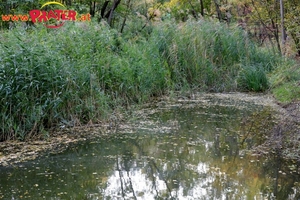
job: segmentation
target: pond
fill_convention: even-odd
[[[273,125],[273,119],[264,117],[265,113],[272,112],[272,109],[255,101],[233,100],[229,98],[221,98],[214,96],[206,96],[198,101],[184,100],[171,104],[163,102],[137,112],[126,128],[121,128],[114,133],[93,140],[81,142],[70,146],[64,152],[57,154],[50,154],[34,160],[12,166],[0,167],[0,199],[143,199],[147,200],[156,199],[294,199],[300,198],[300,179],[297,163],[286,163],[276,154],[266,157],[252,155],[246,152],[256,144],[263,143],[264,130],[255,129],[255,135],[249,133],[256,123],[267,129]]]

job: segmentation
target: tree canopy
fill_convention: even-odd
[[[266,42],[272,45],[280,51],[284,48],[281,44],[280,39],[280,31],[282,28],[280,22],[280,5],[279,1],[269,0],[186,0],[146,0],[142,1],[134,0],[60,0],[59,2],[65,5],[69,8],[73,8],[79,13],[89,13],[97,22],[106,21],[112,27],[117,29],[122,33],[129,20],[139,20],[136,25],[140,24],[139,30],[143,29],[152,21],[156,21],[163,20],[167,18],[172,18],[178,21],[185,21],[189,18],[213,18],[221,22],[225,22],[229,24],[236,23],[249,32],[259,43],[263,44]],[[285,15],[284,22],[288,38],[295,50],[300,56],[300,2],[296,0],[290,0],[288,1],[283,1]],[[0,11],[2,18],[0,25],[1,28],[10,28],[9,22],[3,20],[3,16],[8,15],[14,15],[23,14],[32,9],[38,8],[48,0],[2,0],[0,3]]]

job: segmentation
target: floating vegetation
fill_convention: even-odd
[[[60,139],[55,141],[58,151],[54,153],[49,153],[32,161],[16,163],[12,166],[2,167],[0,171],[0,197],[4,199],[9,198],[33,198],[42,196],[45,198],[62,199],[66,198],[83,199],[122,198],[128,199],[149,197],[153,199],[190,198],[218,198],[223,195],[230,199],[243,198],[263,198],[267,199],[276,196],[286,199],[289,195],[295,197],[299,194],[300,188],[296,181],[300,179],[297,162],[283,163],[280,155],[264,157],[247,153],[252,147],[258,148],[257,144],[264,144],[268,139],[268,131],[273,131],[276,120],[273,115],[275,106],[270,99],[247,95],[243,98],[238,94],[196,94],[191,101],[179,99],[161,100],[166,103],[149,104],[137,110],[132,110],[125,123],[118,124],[117,129],[111,129],[107,123],[97,127],[86,127],[86,129],[69,129],[67,135],[61,135]],[[30,144],[34,146],[50,145],[46,140],[42,143]],[[32,149],[28,145],[28,154],[23,154],[27,158]],[[20,143],[19,148],[23,151],[21,147],[24,143]]]
[[[212,94],[196,93],[192,95],[193,99],[178,95],[172,98],[164,98],[153,104],[147,104],[143,107],[133,110],[129,116],[118,114],[118,120],[113,122],[116,123],[112,126],[110,121],[97,125],[91,125],[74,128],[62,128],[59,130],[52,133],[52,137],[47,140],[28,142],[5,142],[0,144],[0,165],[7,165],[11,163],[16,163],[22,161],[31,160],[37,158],[43,152],[60,152],[66,149],[67,145],[80,141],[100,137],[118,132],[119,133],[133,133],[137,130],[154,133],[171,133],[181,128],[181,124],[189,123],[189,121],[180,122],[174,118],[165,120],[161,118],[153,120],[154,117],[161,114],[165,115],[171,111],[182,109],[191,109],[202,108],[197,111],[198,115],[207,115],[206,120],[207,122],[212,121],[216,118],[229,117],[238,111],[247,110],[251,113],[253,109],[260,109],[265,106],[269,106],[275,108],[276,106],[271,98],[263,97],[259,95],[249,95],[241,93],[219,94]],[[228,113],[221,113],[218,111],[223,109],[227,109]],[[189,131],[193,131],[198,125],[195,124]],[[126,123],[124,123],[124,118],[128,119]]]

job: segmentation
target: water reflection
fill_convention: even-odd
[[[203,106],[183,109],[175,107],[170,110],[163,110],[150,116],[149,121],[154,122],[141,125],[143,123],[136,123],[136,133],[129,133],[115,134],[98,140],[85,142],[71,147],[64,153],[57,155],[52,155],[14,167],[0,167],[0,198],[5,199],[148,199],[277,199],[299,199],[299,184],[298,163],[285,163],[280,160],[280,152],[275,152],[273,157],[263,158],[251,156],[244,153],[240,143],[239,132],[242,119],[251,112],[246,109],[240,110],[233,107],[215,105],[208,108]],[[151,126],[157,126],[161,127],[172,124],[179,129],[168,129],[153,127],[151,132]]]

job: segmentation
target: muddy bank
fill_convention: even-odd
[[[281,154],[287,158],[292,159],[300,159],[300,150],[297,148],[300,144],[299,124],[300,118],[299,103],[292,103],[288,105],[279,105],[272,96],[259,94],[230,93],[222,94],[200,94],[178,95],[171,97],[165,97],[160,99],[153,103],[143,105],[140,109],[134,110],[129,118],[123,116],[114,121],[96,125],[90,125],[68,129],[66,128],[58,130],[49,134],[51,136],[41,140],[37,140],[21,142],[17,141],[8,141],[0,143],[0,165],[4,166],[35,159],[39,156],[60,152],[65,150],[68,146],[80,141],[89,140],[98,137],[104,137],[117,131],[129,132],[136,126],[129,121],[139,120],[156,111],[161,108],[166,109],[176,106],[185,107],[196,106],[200,102],[205,102],[212,97],[221,101],[212,101],[207,105],[225,104],[223,105],[238,107],[242,109],[245,102],[250,102],[254,104],[263,106],[270,107],[275,111],[275,118],[279,119],[277,124],[272,129],[269,135],[264,143],[255,147],[252,153],[264,155],[279,149]],[[174,126],[173,121],[170,125],[170,127]],[[124,121],[125,117],[127,120],[126,124]]]
[[[44,139],[35,139],[32,141],[23,141],[25,142],[17,141],[6,141],[0,143],[0,165],[4,166],[35,159],[39,156],[51,153],[57,153],[62,151],[66,149],[71,144],[96,137],[100,135],[105,135],[108,131],[107,126],[101,125],[96,126],[87,126],[65,129],[53,131],[50,134],[51,136]]]
[[[278,114],[279,119],[275,126],[268,132],[270,132],[266,140],[263,144],[259,145],[251,151],[255,154],[262,155],[270,155],[275,154],[280,157],[287,160],[292,160],[300,162],[300,102],[294,102],[287,104],[283,105],[278,103],[279,109],[279,116]]]

